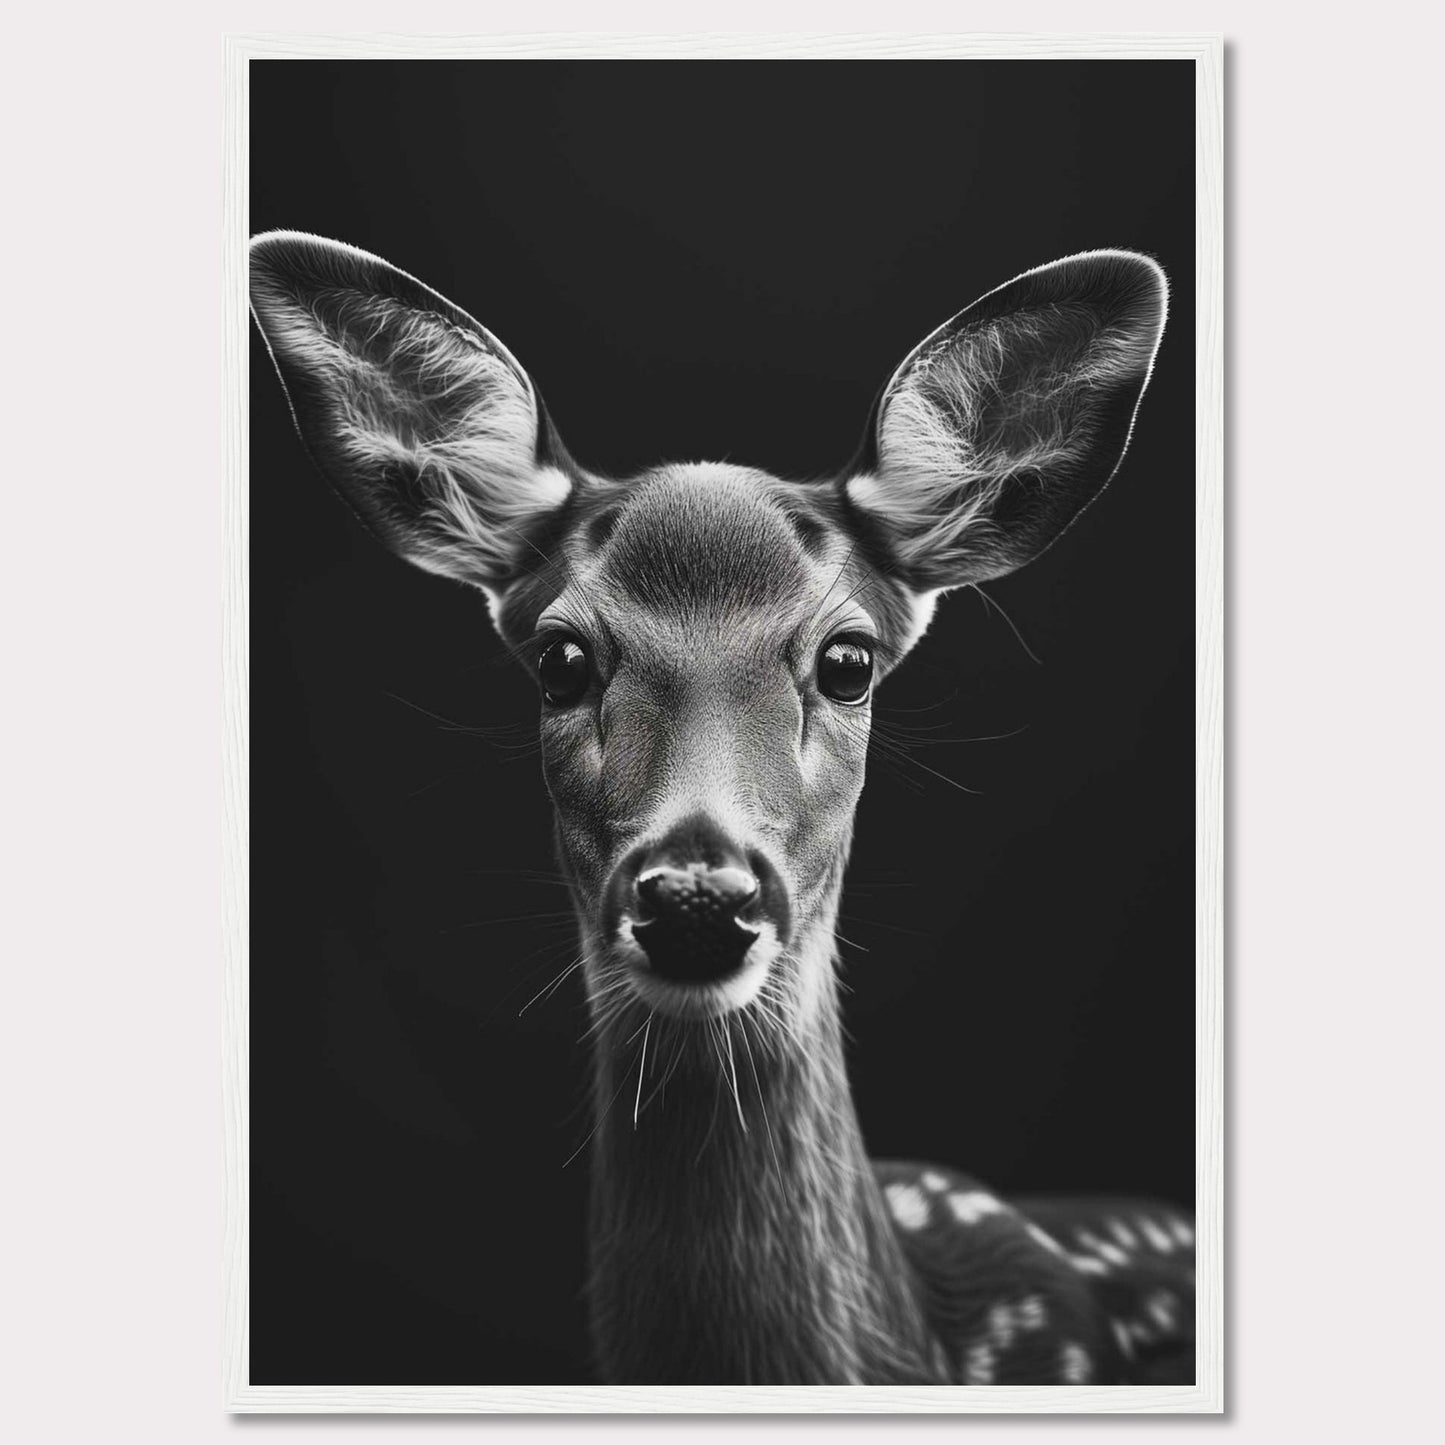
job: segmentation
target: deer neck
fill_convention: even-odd
[[[634,1118],[638,1069],[634,1051],[597,1049],[591,1233],[593,1324],[604,1377],[615,1381],[685,1383],[846,1383],[932,1379],[931,1352],[912,1272],[900,1249],[868,1159],[847,1082],[831,957],[810,1019],[786,1051],[765,1052],[736,1019],[731,1026],[731,1057],[718,1029],[716,1050],[702,1029],[665,1086]],[[662,1044],[654,1075],[643,1078],[643,1101],[671,1063]]]

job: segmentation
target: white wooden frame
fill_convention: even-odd
[[[1222,37],[1206,34],[896,36],[886,34],[625,36],[601,34],[453,37],[230,35],[225,42],[225,683],[224,1088],[226,1130],[224,1406],[237,1413],[1218,1413],[1223,1411],[1223,195]],[[255,1386],[249,1383],[249,599],[246,240],[248,235],[248,60],[302,58],[432,59],[511,58],[1176,59],[1194,61],[1196,78],[1196,1208],[1198,1250],[1198,1371],[1195,1386],[1041,1386],[1041,1387]]]

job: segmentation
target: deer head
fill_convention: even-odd
[[[800,1037],[831,996],[834,916],[865,764],[873,690],[922,635],[940,593],[1004,575],[1043,552],[1103,488],[1122,458],[1163,326],[1167,287],[1157,265],[1121,250],[1085,253],[1030,271],[984,296],[923,340],[880,391],[858,459],[837,478],[799,484],[733,464],[664,465],[625,481],[596,476],[569,458],[528,375],[500,341],[452,303],[373,255],[297,233],[270,233],[252,246],[252,302],[308,450],[328,480],[378,538],[407,561],[482,590],[500,634],[539,684],[545,776],[582,931],[590,999],[604,1023],[661,1015],[679,1026],[749,1011],[774,1035]]]

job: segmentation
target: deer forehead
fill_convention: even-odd
[[[794,660],[827,637],[847,630],[873,633],[879,676],[890,670],[918,637],[932,612],[934,596],[913,591],[876,560],[876,536],[857,533],[844,491],[834,483],[788,482],[759,471],[717,462],[663,466],[626,481],[590,480],[575,487],[566,524],[540,569],[530,565],[502,599],[493,601],[493,615],[504,638],[517,648],[546,623],[577,631],[599,647],[614,639],[634,664],[648,653],[680,663],[707,650],[772,666],[797,647]]]
[[[850,566],[850,538],[818,512],[804,490],[760,473],[717,463],[663,468],[615,490],[575,525],[568,549],[568,584],[542,615],[612,639],[631,668],[646,668],[649,662],[695,670],[746,659],[763,668],[776,667],[794,645],[816,644],[822,631],[873,626],[863,598],[852,596],[862,564]]]
[[[617,506],[591,575],[604,591],[631,608],[668,617],[727,616],[736,621],[751,617],[790,617],[818,587],[828,556],[847,545],[839,532],[784,505],[786,485],[760,472],[719,464],[694,464],[661,469],[640,479]]]

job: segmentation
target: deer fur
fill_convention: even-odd
[[[562,860],[578,910],[594,1059],[589,1295],[600,1375],[613,1382],[853,1384],[1138,1378],[1140,1356],[1184,1341],[1182,1220],[1152,1205],[1055,1218],[1005,1204],[975,1182],[933,1167],[876,1165],[867,1155],[845,1075],[834,931],[868,742],[868,709],[824,696],[814,666],[832,637],[862,638],[878,680],[899,663],[930,621],[940,593],[1011,571],[1046,549],[1102,489],[1123,456],[1163,327],[1166,291],[1158,266],[1130,252],[1093,252],[1036,269],[989,293],[924,340],[883,387],[855,462],[836,477],[794,484],[750,468],[712,463],[660,466],[628,480],[598,477],[570,458],[521,364],[467,314],[386,262],[332,241],[278,232],[254,243],[253,304],[308,448],[327,477],[380,539],[412,563],[483,589],[504,641],[533,666],[558,637],[586,656],[588,693],[565,705],[543,702],[543,758]],[[754,941],[736,975],[694,986],[669,983],[648,970],[634,890],[640,850],[705,827],[736,843],[762,881]]]

